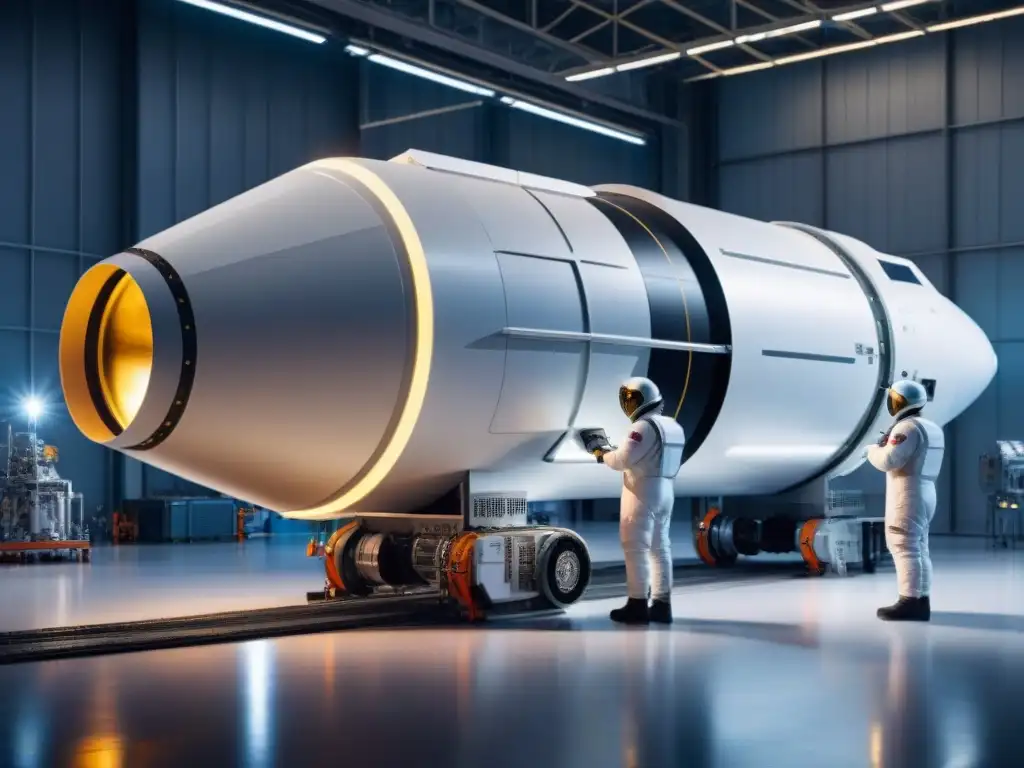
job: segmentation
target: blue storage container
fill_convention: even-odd
[[[138,527],[138,541],[152,543],[226,540],[237,537],[237,517],[239,504],[236,500],[228,498],[169,498],[155,499],[125,500],[123,507],[124,513],[134,518]]]

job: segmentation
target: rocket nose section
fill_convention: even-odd
[[[955,399],[953,416],[957,416],[971,406],[984,392],[994,379],[998,369],[998,358],[991,342],[984,331],[968,315],[957,308],[959,332],[958,344],[949,348],[948,353],[957,357],[956,364],[959,369],[957,392]]]

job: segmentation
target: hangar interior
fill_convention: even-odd
[[[38,430],[39,448],[55,446],[45,463],[69,481],[66,515],[82,514],[96,552],[91,565],[11,566],[2,572],[10,588],[4,631],[135,619],[291,604],[319,585],[301,550],[312,527],[231,499],[86,440],[71,421],[61,391],[57,346],[66,303],[80,275],[107,256],[312,160],[338,155],[387,160],[412,148],[584,184],[621,183],[762,221],[795,221],[850,235],[887,254],[908,258],[983,329],[1000,359],[997,377],[976,402],[946,428],[947,445],[932,530],[943,562],[968,586],[926,658],[959,660],[960,631],[994,647],[1021,632],[1015,545],[1022,531],[1014,512],[1008,552],[988,550],[992,498],[982,486],[981,456],[998,453],[997,441],[1024,440],[1024,290],[1024,217],[1017,212],[1024,189],[1024,7],[1009,0],[906,0],[886,4],[829,0],[358,0],[7,0],[0,5],[0,418],[5,435]],[[811,764],[810,755],[756,729],[709,732],[708,700],[682,699],[677,687],[717,687],[682,670],[686,654],[710,667],[725,653],[811,646],[792,602],[775,615],[764,604],[789,601],[781,584],[768,584],[763,595],[694,598],[701,619],[681,624],[683,639],[574,640],[584,645],[542,645],[534,671],[560,669],[586,646],[627,692],[621,706],[591,717],[631,719],[642,757],[608,759],[622,744],[586,747],[560,759],[573,765],[767,765],[721,734],[779,750],[787,765]],[[940,729],[921,700],[956,687],[905,661],[922,640],[872,638],[864,652],[910,674],[913,716],[898,731],[926,730],[928,745],[890,734],[875,765],[1006,765],[993,750],[1011,737],[971,689],[950,694],[983,712],[967,730],[989,728],[988,751],[970,756],[932,742]],[[237,650],[187,651],[198,668],[236,657],[242,661],[232,685],[249,685],[277,652],[281,675],[304,654],[346,657],[346,636],[331,635],[327,646],[310,635],[289,650],[260,641]],[[534,504],[531,514],[577,528],[594,541],[595,562],[618,560],[617,500]],[[832,583],[801,584],[797,601],[827,622],[891,593],[890,570],[826,594]],[[509,685],[508,645],[525,629],[494,638],[425,640],[481,666],[473,685]],[[230,761],[244,748],[248,765],[277,764],[290,736],[268,746],[255,718],[249,701],[244,742],[217,753]],[[606,660],[618,652],[680,667],[654,688],[632,691],[633,667]],[[874,724],[863,735],[834,731],[852,765],[867,765],[858,750],[880,750]],[[680,499],[673,524],[677,559],[692,559],[690,500]],[[389,638],[377,668],[401,669],[425,692],[443,672],[417,678],[398,660],[400,640]],[[90,748],[126,765],[164,764],[109,739]],[[130,537],[163,544],[106,547],[128,508],[136,510]],[[206,731],[171,753],[178,765],[218,741]],[[882,475],[858,470],[853,484],[880,505]],[[1020,661],[1011,653],[1004,681],[984,677],[998,699],[1021,674]],[[171,545],[171,539],[235,539],[241,512],[243,545]],[[448,694],[499,717],[497,704],[461,688]],[[989,619],[994,641],[970,632],[972,604]],[[331,681],[348,673],[371,699],[372,682],[331,661]],[[17,764],[38,765],[41,746],[23,753],[7,733]],[[11,682],[42,691],[28,667],[16,667]],[[472,765],[475,740],[458,738],[459,764]],[[984,588],[992,563],[1002,568],[999,595]],[[174,534],[173,509],[186,509],[188,534]],[[803,698],[830,707],[832,693],[816,687]],[[752,706],[719,692],[711,708]],[[685,719],[687,748],[665,734]],[[575,629],[598,629],[589,606]],[[79,679],[100,688],[100,671],[82,670]],[[743,662],[728,676],[767,674]],[[403,705],[401,717],[414,719],[423,700]],[[520,746],[508,748],[522,760],[544,758]],[[355,653],[372,658],[372,641],[363,636]],[[258,541],[265,536],[291,539],[281,548]],[[543,707],[523,723],[541,728]],[[495,741],[512,744],[512,735],[488,731]],[[255,575],[269,575],[264,587],[249,588]],[[8,721],[23,723],[11,699]],[[454,748],[429,740],[431,754]],[[122,667],[130,675],[146,653]]]
[[[615,13],[586,3],[540,4],[525,15],[470,3],[431,3],[426,25],[406,6],[319,4],[350,17],[329,15],[331,27],[355,40],[378,39],[381,51],[407,49],[402,60],[429,63],[524,95],[645,137],[641,147],[346,54],[343,44],[317,45],[180,2],[107,2],[100,7],[54,0],[4,4],[4,207],[0,216],[4,300],[0,328],[6,398],[2,419],[22,429],[26,397],[46,404],[39,435],[60,449],[60,469],[83,495],[89,516],[107,520],[125,499],[204,494],[174,476],[90,444],[74,428],[63,405],[57,363],[58,333],[67,297],[83,271],[108,255],[314,158],[343,154],[385,159],[414,148],[584,183],[628,183],[756,219],[803,221],[858,237],[884,252],[913,259],[934,284],[973,317],[993,341],[1001,362],[995,383],[953,426],[934,532],[968,536],[985,534],[985,500],[978,481],[978,458],[1024,429],[1015,391],[1020,345],[1015,336],[1015,166],[1019,55],[1013,42],[1022,22],[1012,16],[945,32],[923,33],[927,25],[962,16],[958,8],[933,2],[772,38],[755,57],[735,46],[601,77],[564,82],[596,70],[595,61],[641,62],[661,50],[649,28],[675,29],[672,51],[722,43],[722,29],[779,27],[781,20],[804,19],[800,3],[646,3],[615,22]],[[826,56],[818,51],[911,32],[915,36]],[[325,9],[301,7],[292,18],[323,23]],[[429,42],[452,38],[448,51],[429,50]],[[451,57],[468,45],[472,49],[456,70]],[[806,58],[765,68],[764,59]],[[722,76],[720,72],[749,66],[763,70]]]

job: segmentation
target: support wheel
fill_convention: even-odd
[[[699,558],[707,565],[714,567],[729,567],[736,564],[738,557],[736,552],[727,553],[721,552],[715,543],[719,538],[719,530],[726,519],[717,507],[712,507],[708,511],[694,532],[694,545]]]
[[[580,599],[587,588],[591,578],[591,559],[585,545],[579,538],[562,534],[553,536],[543,545],[537,561],[537,581],[540,592],[554,605],[561,608],[567,607]]]

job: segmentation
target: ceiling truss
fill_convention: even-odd
[[[631,64],[644,57],[673,53],[681,54],[675,68],[684,79],[701,74],[717,74],[728,68],[772,61],[832,46],[868,41],[915,30],[946,17],[949,0],[917,0],[902,8],[878,10],[878,3],[842,0],[603,0],[379,0],[361,1],[415,19],[445,33],[458,35],[547,72],[567,75]],[[686,51],[706,44],[740,37],[740,43],[704,54],[686,55]],[[818,22],[820,27],[786,35],[771,34],[780,27]],[[742,35],[770,34],[757,41],[742,42]],[[854,16],[846,20],[832,18],[845,12]]]

